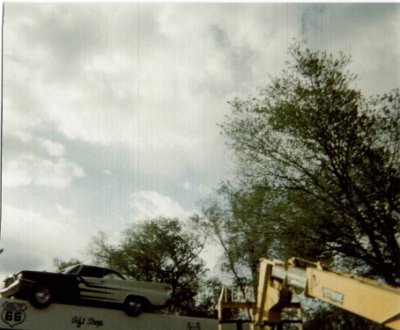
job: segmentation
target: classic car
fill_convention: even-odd
[[[0,291],[0,297],[5,298],[14,297],[20,299],[28,299],[35,308],[44,308],[53,302],[88,305],[115,306],[122,306],[125,313],[131,316],[136,316],[148,308],[164,307],[171,298],[172,288],[170,284],[127,280],[124,276],[117,271],[101,267],[78,264],[68,267],[59,273],[31,271],[22,271],[4,280],[4,287]]]

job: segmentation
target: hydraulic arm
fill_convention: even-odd
[[[325,269],[318,263],[313,263],[293,258],[286,262],[275,260],[262,259],[260,263],[259,278],[255,301],[251,301],[242,295],[246,299],[237,303],[236,308],[248,308],[250,316],[249,322],[261,328],[286,323],[299,323],[301,328],[301,306],[295,294],[303,292],[306,297],[312,297],[356,314],[393,329],[400,329],[400,288],[396,288],[367,279]],[[224,323],[222,311],[225,308],[234,308],[235,302],[226,300],[229,295],[221,294],[219,301],[220,317],[220,324]],[[297,319],[284,319],[282,315],[283,310],[293,309],[297,310]]]

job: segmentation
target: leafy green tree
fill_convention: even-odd
[[[273,78],[268,86],[260,90],[258,96],[243,100],[235,99],[232,103],[232,114],[221,127],[229,140],[229,146],[234,152],[241,170],[240,178],[250,192],[265,187],[272,190],[277,199],[274,205],[275,211],[280,209],[281,213],[274,212],[277,232],[287,252],[316,259],[335,257],[336,265],[344,265],[366,275],[383,277],[389,284],[396,284],[400,279],[400,249],[396,236],[399,232],[400,218],[400,97],[398,89],[386,95],[366,100],[358,89],[352,87],[356,77],[346,70],[351,58],[340,54],[337,58],[324,52],[305,50],[296,45],[290,48],[292,62],[279,78]]]
[[[272,223],[265,220],[270,217],[269,199],[268,192],[264,187],[256,188],[251,191],[242,191],[228,183],[223,183],[218,191],[218,198],[210,199],[202,202],[202,211],[205,217],[201,219],[203,225],[215,239],[222,248],[224,253],[221,265],[222,270],[226,271],[233,275],[233,279],[236,285],[249,284],[255,285],[258,278],[258,273],[259,259],[271,254],[271,247],[275,241],[275,232]]]
[[[217,303],[223,286],[221,280],[217,277],[211,277],[209,278],[205,278],[201,280],[201,288],[195,298],[196,302],[196,307],[190,312],[191,316],[210,317],[217,318]]]
[[[183,314],[189,314],[196,309],[196,296],[199,291],[205,272],[204,262],[199,256],[204,246],[205,241],[200,239],[198,235],[187,230],[179,220],[174,218],[159,218],[140,224],[135,224],[126,230],[119,245],[109,245],[106,240],[106,235],[102,233],[94,239],[91,253],[95,258],[96,262],[103,264],[120,271],[128,276],[138,280],[164,282],[171,284],[173,288],[171,311]]]

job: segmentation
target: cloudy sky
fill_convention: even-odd
[[[106,4],[6,3],[4,33],[4,89],[3,196],[1,246],[6,250],[1,256],[1,274],[23,269],[52,270],[54,257],[86,259],[84,253],[91,238],[102,229],[114,240],[130,224],[161,215],[179,217],[183,220],[199,210],[198,201],[209,196],[221,181],[232,175],[234,170],[218,126],[229,111],[228,100],[256,93],[258,87],[268,84],[270,76],[278,75],[285,67],[288,47],[294,39],[306,42],[309,47],[336,53],[340,51],[353,56],[351,70],[358,74],[357,86],[367,95],[386,92],[399,85],[399,60],[400,8],[398,4],[344,4],[324,5],[311,3],[302,5],[262,3],[249,4],[135,3]]]

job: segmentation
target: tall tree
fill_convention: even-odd
[[[116,246],[107,244],[105,235],[101,234],[93,240],[92,254],[98,262],[118,270],[130,277],[140,280],[170,283],[173,287],[171,311],[187,314],[196,309],[196,302],[195,297],[199,290],[205,269],[203,260],[199,257],[204,245],[204,241],[200,241],[199,236],[186,230],[180,221],[174,218],[159,218],[137,225],[133,225],[124,233],[121,243]]]
[[[290,48],[292,61],[280,77],[274,78],[268,86],[260,90],[258,96],[242,100],[237,98],[231,103],[233,111],[222,127],[241,167],[240,178],[248,185],[249,189],[265,186],[279,194],[276,205],[281,204],[281,213],[279,217],[279,235],[289,251],[301,256],[307,255],[316,258],[333,256],[342,263],[348,262],[352,267],[360,266],[359,271],[365,274],[383,277],[389,284],[396,284],[400,279],[400,249],[396,236],[399,232],[400,220],[400,160],[399,155],[400,137],[400,98],[398,89],[382,97],[366,100],[359,90],[352,87],[356,77],[346,71],[351,58],[341,54],[337,57],[325,53],[301,49],[298,44]]]
[[[258,273],[259,259],[268,255],[271,253],[271,247],[275,241],[275,229],[272,221],[267,221],[270,216],[270,200],[269,195],[270,191],[266,190],[265,187],[255,188],[251,191],[241,190],[229,183],[223,183],[218,191],[218,198],[211,199],[202,202],[202,211],[205,217],[200,220],[204,226],[216,240],[223,250],[223,261],[221,264],[223,270],[231,274],[236,285],[251,284],[255,285],[258,278]]]

